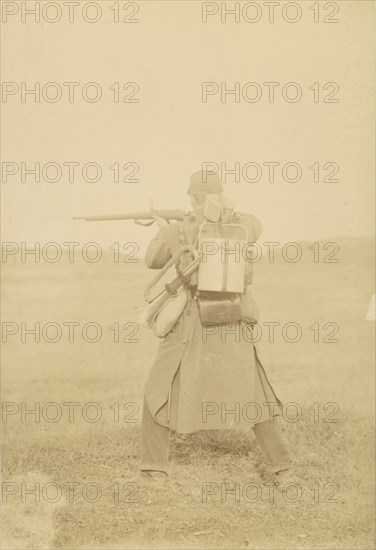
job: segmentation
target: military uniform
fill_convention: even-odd
[[[252,330],[249,325],[242,322],[217,326],[211,331],[206,331],[201,322],[196,298],[195,277],[187,285],[188,303],[173,329],[161,342],[146,383],[142,433],[143,462],[141,467],[143,471],[167,471],[169,431],[173,429],[180,433],[189,433],[200,430],[213,429],[247,428],[252,427],[266,457],[272,464],[274,471],[289,469],[289,455],[280,426],[274,417],[280,414],[280,404],[261,364],[252,340]],[[195,219],[171,224],[161,229],[148,247],[144,263],[150,268],[160,270],[183,244],[194,244],[203,216],[198,208]],[[261,223],[251,215],[241,214],[238,219],[247,229],[250,243],[257,241],[261,232]],[[252,281],[252,262],[246,262],[244,285],[248,288]],[[180,269],[184,268],[192,259],[187,252],[180,261]]]

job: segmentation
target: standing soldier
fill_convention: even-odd
[[[252,282],[252,263],[244,260],[245,253],[234,245],[255,243],[261,234],[261,223],[252,215],[235,213],[222,194],[223,188],[219,178],[212,174],[198,172],[192,175],[188,191],[193,209],[193,215],[185,221],[169,224],[161,219],[157,220],[160,230],[147,249],[145,261],[148,268],[161,269],[186,245],[186,250],[176,263],[178,275],[194,259],[187,247],[202,251],[198,272],[183,280],[187,301],[184,309],[173,328],[162,340],[146,383],[142,425],[142,462],[137,481],[143,486],[164,487],[168,482],[169,438],[171,429],[184,434],[206,429],[252,428],[265,458],[269,461],[277,482],[290,477],[290,462],[288,449],[279,423],[275,417],[279,415],[281,406],[258,358],[252,339],[252,323],[257,322],[256,307],[252,299],[249,288]],[[216,205],[220,208],[221,216],[209,215]]]

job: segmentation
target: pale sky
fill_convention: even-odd
[[[57,103],[20,101],[20,94],[10,95],[2,106],[3,128],[2,161],[20,163],[79,162],[81,167],[89,162],[98,162],[104,173],[98,183],[83,183],[78,169],[75,182],[69,183],[65,175],[60,182],[21,183],[19,173],[2,183],[2,241],[48,242],[53,241],[95,241],[101,244],[136,241],[143,247],[156,230],[137,227],[130,222],[79,223],[71,220],[73,215],[111,213],[146,210],[152,197],[156,208],[189,208],[186,192],[190,174],[200,169],[203,162],[227,163],[229,169],[234,163],[297,162],[303,170],[301,182],[293,183],[283,181],[277,168],[275,183],[268,183],[266,168],[259,183],[235,182],[230,176],[224,186],[226,195],[234,199],[239,210],[252,213],[262,220],[264,230],[261,240],[287,241],[303,239],[315,240],[341,235],[371,235],[374,227],[374,144],[373,6],[371,2],[341,2],[339,24],[315,24],[306,9],[299,24],[291,24],[278,20],[272,25],[264,19],[256,24],[227,22],[223,25],[218,18],[201,23],[201,2],[140,2],[139,23],[122,25],[109,22],[108,4],[102,2],[104,17],[97,24],[88,24],[83,21],[33,24],[10,18],[3,26],[3,81],[21,83],[80,82],[79,92],[86,82],[99,82],[104,93],[98,103],[86,103],[81,98],[70,104],[65,96]],[[264,94],[258,103],[221,101],[220,94],[201,100],[202,82],[227,82],[229,89],[236,83],[258,82]],[[113,172],[108,168],[115,163],[137,162],[140,167],[139,183],[113,183]],[[133,81],[139,84],[139,103],[114,103],[111,84]],[[337,82],[339,103],[314,103],[309,88],[315,83]],[[313,172],[308,168],[316,163],[337,162],[339,183],[313,183]],[[286,82],[298,82],[304,92],[299,103],[284,102],[279,91]],[[280,82],[274,103],[267,102],[267,90],[263,82]],[[312,46],[303,51],[296,45],[306,38]]]

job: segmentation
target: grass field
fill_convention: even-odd
[[[255,266],[254,294],[260,306],[262,335],[258,348],[278,394],[285,403],[296,402],[303,414],[297,422],[281,419],[290,443],[301,494],[275,492],[273,503],[266,484],[270,478],[252,434],[238,431],[202,432],[185,436],[173,434],[171,445],[171,471],[174,481],[169,491],[157,492],[119,483],[135,474],[140,459],[139,440],[143,386],[159,341],[148,330],[135,325],[134,307],[141,304],[143,288],[152,275],[143,264],[114,263],[109,255],[97,264],[63,261],[56,264],[8,262],[3,267],[3,326],[2,377],[3,423],[3,481],[8,491],[16,491],[3,505],[4,533],[3,548],[135,548],[374,549],[374,322],[365,320],[373,289],[374,273],[369,240],[331,239],[340,242],[339,263],[314,263],[307,243],[302,243],[303,260],[291,265],[279,257],[273,264],[263,260]],[[295,343],[283,340],[282,328],[293,321],[301,327],[301,340]],[[82,330],[86,323],[97,323],[102,332],[97,343],[85,341]],[[22,323],[29,329],[40,322],[42,334],[39,344],[32,334],[23,334]],[[273,342],[269,342],[266,322],[279,322]],[[26,494],[22,503],[23,489],[36,485],[41,502]],[[244,488],[253,481],[262,493],[259,499]],[[21,414],[40,405],[40,419]],[[76,322],[74,341],[70,342],[67,323]],[[52,495],[55,487],[62,489],[54,504]],[[85,338],[94,339],[94,327],[89,328]],[[75,403],[71,418],[66,403]],[[61,328],[60,341],[50,341]],[[6,330],[16,332],[4,341]],[[100,488],[97,502],[89,502]],[[47,323],[56,325],[43,334]],[[75,495],[68,492],[75,482]],[[60,410],[61,418],[51,421]],[[48,483],[55,483],[47,494]],[[330,335],[337,324],[338,333]]]

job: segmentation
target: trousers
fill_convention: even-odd
[[[146,401],[144,399],[142,425],[142,456],[141,471],[159,471],[168,473],[170,428],[157,423],[151,413]],[[253,426],[253,432],[265,458],[270,464],[273,473],[289,469],[290,465],[290,455],[287,442],[280,425],[276,420],[261,422]]]

